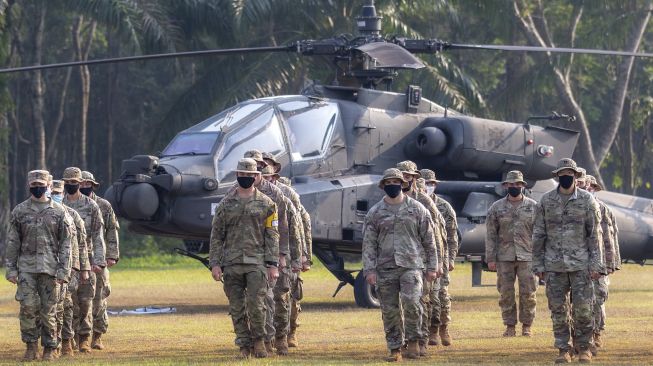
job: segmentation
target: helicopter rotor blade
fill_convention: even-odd
[[[218,55],[226,55],[256,53],[291,51],[295,50],[290,46],[272,46],[268,47],[255,47],[247,48],[219,49],[156,54],[112,58],[89,60],[41,65],[26,66],[22,67],[0,69],[0,74],[19,72],[61,68],[88,65],[95,65],[113,63],[129,62],[147,60],[173,58]]]
[[[548,47],[526,46],[500,45],[485,45],[463,44],[444,44],[442,48],[446,50],[449,49],[460,49],[464,50],[468,49],[477,50],[488,50],[511,51],[538,52],[568,53],[581,54],[586,54],[612,56],[648,57],[653,57],[653,53],[642,53],[623,51],[616,51],[595,49]]]

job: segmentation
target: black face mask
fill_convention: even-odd
[[[237,177],[237,181],[240,187],[247,189],[251,187],[254,183],[255,179],[254,177]]]
[[[522,188],[520,187],[508,187],[507,190],[509,195],[513,197],[518,197],[521,193],[522,195]]]
[[[79,188],[79,184],[64,184],[64,188],[66,192],[70,195],[74,195],[78,190]]]
[[[385,186],[384,184],[384,190],[387,195],[391,198],[396,198],[402,190],[402,189],[401,185],[398,185],[394,184],[390,185],[386,184]]]
[[[30,187],[30,192],[35,198],[39,199],[44,195],[47,190],[47,187],[43,186],[44,187],[38,186],[36,187]]]
[[[565,189],[569,189],[572,185],[574,181],[574,176],[564,175],[558,177],[559,181],[561,187]]]
[[[88,196],[93,192],[93,187],[87,187],[85,188],[79,188],[80,192],[85,195]]]

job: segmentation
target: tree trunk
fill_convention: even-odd
[[[623,119],[627,122],[623,124],[623,150],[622,161],[623,189],[623,193],[628,194],[633,194],[633,192],[635,185],[633,173],[634,169],[633,165],[634,159],[633,144],[632,125],[630,119],[630,114],[631,104],[629,99],[626,99],[627,103],[625,108],[623,110]]]
[[[107,148],[107,172],[106,179],[108,185],[113,181],[112,177],[113,169],[113,148],[114,130],[113,107],[114,96],[117,84],[116,65],[111,63],[108,67],[107,80],[106,116],[107,126],[107,134],[106,138]],[[120,43],[115,38],[109,29],[107,33],[108,48],[110,57],[116,57],[119,53],[119,47]]]
[[[79,66],[81,89],[81,108],[79,137],[80,147],[80,164],[83,169],[88,169],[87,152],[87,146],[88,112],[90,97],[90,86],[91,80],[88,66]],[[84,17],[79,15],[73,26],[72,32],[74,49],[77,56],[77,60],[83,61],[88,59],[89,50],[93,39],[96,27],[96,21],[92,22],[89,29],[86,42],[82,38],[81,30],[84,22]]]
[[[44,118],[44,83],[41,71],[34,71],[31,78],[32,106],[32,110],[36,141],[36,166],[32,168],[47,169],[46,158],[46,138]],[[37,15],[37,19],[33,30],[34,64],[41,64],[42,58],[42,49],[44,34],[46,10],[46,2],[40,2],[36,7]]]

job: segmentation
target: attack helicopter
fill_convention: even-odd
[[[274,52],[294,52],[301,55],[331,57],[338,71],[333,83],[308,87],[299,95],[274,96],[241,102],[177,134],[159,156],[139,155],[123,161],[121,177],[104,193],[118,215],[129,222],[129,229],[137,233],[184,238],[188,255],[204,261],[197,253],[207,253],[213,212],[216,206],[235,181],[233,170],[245,151],[255,149],[271,153],[284,166],[279,174],[290,178],[306,209],[311,214],[314,254],[340,282],[336,292],[348,284],[353,286],[356,303],[364,307],[378,307],[375,291],[368,285],[359,269],[346,269],[344,255],[361,255],[363,222],[368,210],[383,197],[377,185],[384,170],[403,160],[412,159],[420,167],[435,170],[440,180],[436,192],[451,203],[458,216],[460,246],[459,255],[473,263],[473,281],[479,283],[483,260],[485,231],[484,220],[489,206],[504,195],[500,183],[506,172],[516,169],[524,172],[530,196],[536,199],[557,185],[550,177],[559,159],[572,156],[579,137],[579,131],[552,126],[543,126],[470,117],[437,104],[423,97],[419,85],[409,86],[404,93],[377,90],[377,86],[390,82],[398,71],[423,68],[425,64],[414,54],[430,54],[452,50],[481,49],[509,51],[582,53],[604,55],[649,57],[653,54],[568,48],[457,44],[431,39],[384,38],[381,34],[381,17],[377,15],[373,0],[366,0],[356,21],[359,35],[353,38],[343,36],[320,40],[302,40],[283,46],[212,50],[127,57],[15,68],[0,71],[9,72],[176,57]],[[614,210],[620,230],[621,258],[641,262],[653,257],[653,200],[600,191],[597,195]],[[569,116],[553,115],[548,120]]]

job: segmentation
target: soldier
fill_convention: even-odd
[[[575,187],[575,179],[581,175],[573,159],[566,158],[559,160],[557,169],[552,172],[559,182],[559,187],[544,194],[537,206],[535,222],[533,230],[533,272],[542,279],[546,274],[546,292],[552,320],[555,341],[554,346],[560,350],[555,363],[571,363],[570,330],[567,297],[571,296],[573,321],[581,362],[591,362],[592,355],[589,349],[593,331],[593,319],[592,315],[593,293],[592,279],[598,279],[605,270],[600,244],[601,236],[599,207],[591,194]]]
[[[107,266],[101,273],[96,276],[95,293],[93,301],[93,336],[91,348],[100,350],[104,349],[104,345],[102,341],[102,335],[106,333],[108,328],[107,299],[111,292],[109,269],[119,261],[119,240],[118,233],[119,225],[113,209],[110,203],[106,200],[98,196],[95,191],[99,186],[92,173],[84,170],[82,174],[83,181],[80,185],[80,192],[89,197],[98,204],[101,212],[104,223],[104,229],[103,236],[106,247],[106,258]]]
[[[303,230],[303,243],[302,268],[301,272],[309,271],[312,264],[312,236],[310,216],[301,202],[299,196],[290,186],[290,181],[283,182],[279,174],[282,166],[272,154],[265,152],[262,157],[273,170],[274,174],[263,175],[264,177],[281,189],[285,196],[290,199],[301,218],[301,223]],[[288,347],[297,347],[298,343],[296,331],[299,324],[298,317],[301,310],[300,301],[303,296],[303,281],[299,272],[292,274],[292,279],[290,295],[290,310],[289,331],[287,337],[287,341]]]
[[[580,175],[576,180],[577,188],[583,189],[586,190],[586,180],[587,174],[586,176],[586,171],[584,168],[578,167],[579,171],[580,171]]]
[[[91,351],[90,342],[90,337],[93,325],[92,305],[95,294],[96,275],[102,273],[107,264],[105,257],[104,224],[99,206],[90,198],[82,194],[79,189],[80,184],[83,180],[81,170],[75,166],[64,169],[63,177],[65,194],[63,204],[75,210],[80,215],[84,222],[87,235],[86,247],[91,265],[91,271],[88,280],[79,277],[79,273],[74,273],[68,287],[71,293],[74,307],[73,324],[73,329],[75,333],[76,344],[80,352],[86,353]]]
[[[372,207],[365,218],[363,246],[363,264],[365,278],[370,285],[376,286],[380,301],[387,345],[390,351],[387,361],[396,362],[402,359],[400,349],[407,340],[406,358],[414,359],[419,357],[419,341],[423,339],[422,330],[423,308],[421,302],[423,292],[422,285],[423,279],[430,282],[437,278],[438,260],[432,221],[429,212],[419,202],[402,193],[402,188],[407,188],[408,184],[400,170],[392,168],[386,170],[378,186],[386,193],[383,199]]]
[[[432,219],[433,231],[435,236],[436,250],[438,257],[438,262],[444,267],[444,263],[448,263],[444,246],[444,242],[446,241],[444,223],[442,216],[432,200],[426,194],[419,191],[416,186],[419,175],[416,164],[411,161],[404,161],[397,164],[396,168],[402,172],[404,179],[408,182],[408,186],[403,190],[406,195],[416,200],[424,206],[428,211]],[[430,329],[432,309],[441,307],[439,300],[435,303],[431,301],[431,293],[435,287],[439,292],[440,286],[440,280],[427,281],[424,278],[423,287],[423,294],[421,300],[424,310],[423,314],[421,334],[423,338],[419,342],[420,356],[424,357],[427,356],[427,346],[430,338],[429,329]],[[440,334],[444,343],[450,344],[450,337],[445,326]],[[438,272],[439,276],[449,272],[447,268],[438,268]]]
[[[55,350],[58,346],[56,316],[56,309],[60,287],[71,273],[71,238],[73,230],[73,224],[63,208],[45,196],[50,174],[44,170],[29,171],[27,178],[31,197],[12,209],[5,255],[6,259],[6,280],[18,286],[15,298],[20,302],[20,319],[21,339],[27,345],[23,360],[30,361],[37,359],[39,337],[44,348],[42,359],[49,361],[55,357]]]
[[[603,276],[598,279],[593,281],[595,301],[594,304],[594,326],[593,345],[591,348],[593,355],[596,355],[598,348],[602,347],[602,334],[605,329],[606,316],[605,309],[605,303],[608,298],[610,280],[608,276],[620,267],[620,259],[618,253],[618,245],[616,241],[616,221],[614,221],[614,212],[603,202],[595,197],[601,213],[601,226],[603,233],[603,251],[608,275]],[[587,190],[594,195],[597,192],[602,190],[602,187],[593,176],[587,175]]]
[[[513,337],[517,334],[515,328],[518,318],[515,296],[515,279],[519,284],[519,320],[522,324],[522,336],[531,336],[531,327],[536,311],[536,298],[537,282],[532,270],[532,238],[535,215],[536,201],[525,196],[524,191],[526,184],[520,171],[509,171],[502,183],[508,194],[503,198],[495,202],[488,211],[486,222],[486,239],[485,243],[486,259],[489,269],[497,272],[497,288],[500,294],[499,306],[502,312],[503,323],[506,327],[503,337]]]
[[[448,290],[450,282],[450,272],[454,270],[455,266],[454,262],[458,251],[458,228],[455,210],[447,201],[436,194],[437,185],[440,181],[436,179],[436,173],[428,169],[423,169],[419,172],[425,180],[426,188],[428,196],[432,199],[443,218],[445,223],[446,243],[446,247],[445,251],[448,258],[448,266],[446,274],[439,280],[440,284],[439,289],[435,286],[431,293],[431,302],[440,306],[432,306],[431,320],[429,332],[429,345],[438,345],[438,332],[440,333],[443,346],[448,346],[452,343],[448,331],[448,325],[451,320],[450,312],[451,310],[451,300]]]
[[[73,304],[71,292],[68,288],[68,284],[71,282],[74,273],[79,271],[78,276],[84,280],[88,280],[89,274],[91,268],[86,247],[87,237],[84,222],[80,215],[73,209],[64,205],[63,200],[64,182],[60,180],[52,181],[51,196],[52,200],[62,205],[70,216],[74,225],[71,238],[72,267],[73,271],[61,287],[59,301],[57,305],[58,338],[62,340],[61,345],[61,356],[73,356],[72,340],[75,334],[72,327],[73,321]]]
[[[266,320],[265,298],[269,280],[274,281],[278,278],[279,243],[277,207],[271,199],[255,188],[256,182],[261,180],[261,174],[257,170],[257,163],[253,159],[245,158],[239,161],[236,171],[238,184],[235,194],[225,196],[218,206],[212,224],[209,259],[214,281],[222,281],[224,272],[224,290],[229,302],[229,313],[232,319],[236,336],[235,344],[240,347],[240,355],[244,358],[248,358],[251,351],[256,358],[264,358],[268,355],[264,342],[266,334],[265,326]]]

